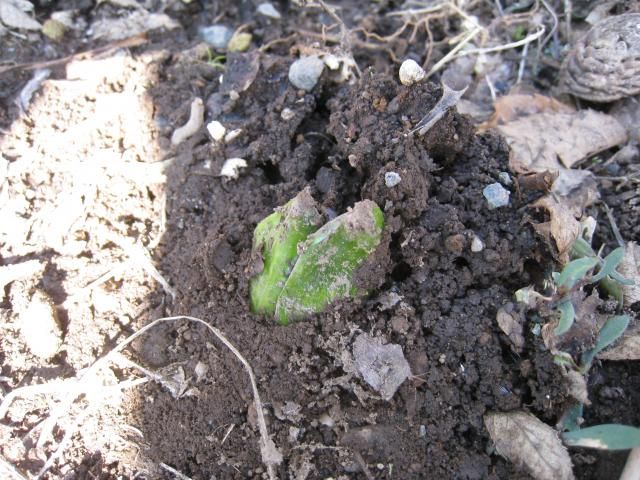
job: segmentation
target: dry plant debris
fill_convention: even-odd
[[[561,87],[575,96],[596,102],[609,102],[640,93],[640,28],[640,13],[629,13],[607,18],[599,22],[582,38],[577,42],[564,60],[561,71]]]
[[[486,427],[498,453],[517,465],[523,465],[536,480],[570,480],[574,479],[571,460],[566,448],[562,443],[556,431],[529,413],[516,411],[505,413],[487,413],[484,419]]]

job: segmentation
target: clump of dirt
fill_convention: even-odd
[[[201,315],[223,330],[253,364],[265,399],[270,428],[286,459],[280,471],[283,478],[308,470],[312,478],[361,472],[369,465],[381,465],[375,477],[422,478],[426,470],[446,477],[475,478],[518,475],[511,465],[485,453],[489,442],[481,417],[489,409],[511,409],[526,405],[551,421],[565,400],[560,373],[540,351],[542,342],[531,335],[531,350],[516,358],[495,323],[496,310],[528,279],[527,265],[540,257],[540,248],[530,227],[523,227],[517,197],[505,208],[489,210],[481,190],[507,169],[507,149],[496,136],[474,136],[470,123],[452,110],[426,136],[404,135],[438,101],[442,88],[432,83],[406,88],[388,75],[367,71],[355,85],[334,85],[327,80],[310,94],[297,93],[287,81],[288,62],[263,55],[255,79],[235,100],[214,92],[210,98],[225,102],[217,118],[230,128],[241,127],[244,133],[224,150],[211,153],[216,162],[232,155],[246,157],[252,168],[235,182],[190,174],[200,158],[211,158],[207,144],[188,161],[176,163],[170,192],[169,227],[162,244],[163,271],[173,271],[178,297],[173,312]],[[325,210],[340,213],[357,200],[373,199],[384,209],[387,225],[383,245],[360,275],[362,282],[375,287],[367,298],[335,304],[328,312],[288,327],[277,326],[272,319],[252,316],[247,305],[251,258],[251,233],[259,220],[307,186]],[[190,363],[205,362],[210,371],[198,397],[175,400],[158,385],[146,385],[140,398],[153,398],[153,408],[146,406],[133,413],[150,445],[149,457],[172,465],[193,478],[206,478],[212,474],[238,479],[263,474],[257,448],[246,448],[258,442],[248,383],[236,361],[197,328],[167,329],[142,342],[138,352],[145,363],[164,365],[188,358]],[[365,331],[402,346],[414,374],[389,403],[381,400],[345,367],[345,355],[356,331]],[[385,185],[384,172],[396,171],[402,179],[394,188]],[[475,237],[481,238],[485,249],[473,253],[470,246]],[[281,413],[285,405],[297,405],[295,416]],[[162,86],[157,85],[156,102],[162,107]],[[222,443],[228,425],[236,426]],[[284,108],[294,113],[283,120]],[[384,300],[392,294],[396,303]]]
[[[475,135],[472,122],[452,108],[425,135],[407,134],[439,101],[443,88],[433,81],[405,87],[395,78],[394,51],[360,48],[355,55],[361,65],[377,65],[346,84],[326,70],[312,92],[297,91],[287,79],[293,53],[318,52],[318,46],[293,45],[290,33],[313,26],[317,15],[283,9],[282,22],[250,17],[239,5],[222,2],[203,9],[196,1],[171,14],[184,22],[186,31],[149,36],[149,45],[111,57],[103,78],[65,79],[61,68],[55,69],[31,108],[32,118],[21,116],[13,101],[28,74],[19,68],[15,79],[0,78],[0,96],[7,109],[0,113],[0,128],[11,127],[10,140],[3,144],[12,217],[16,229],[2,251],[3,266],[37,259],[43,273],[20,288],[46,290],[56,304],[64,337],[63,350],[49,360],[33,359],[20,337],[10,299],[19,293],[19,283],[5,286],[6,300],[0,305],[2,381],[14,386],[73,376],[149,320],[166,314],[198,316],[222,330],[254,367],[269,430],[284,459],[277,472],[279,478],[530,478],[494,453],[483,420],[485,412],[525,408],[552,426],[569,402],[564,379],[541,339],[525,324],[525,348],[516,354],[495,321],[497,312],[521,286],[540,283],[552,258],[525,218],[526,202],[502,173],[508,171],[508,147],[497,135]],[[90,416],[92,429],[69,447],[66,459],[51,470],[51,478],[162,476],[160,464],[168,465],[193,479],[267,477],[260,455],[258,423],[251,388],[242,364],[202,326],[178,321],[156,327],[132,345],[134,361],[159,375],[130,393],[127,399]],[[249,312],[249,280],[256,272],[251,250],[255,224],[307,187],[328,219],[363,200],[374,200],[385,213],[383,241],[356,277],[368,295],[332,305],[327,311],[287,327]],[[354,371],[351,346],[360,333],[400,346],[413,372],[389,401],[382,400]],[[631,363],[620,366],[606,364],[590,378],[597,403],[586,419],[637,424],[637,380]],[[43,449],[36,449],[38,417],[20,404],[1,426],[2,454],[18,467],[37,472],[64,434],[55,430]],[[208,61],[195,31],[200,24],[249,21],[258,49],[226,55],[224,70]],[[219,120],[231,135],[223,142],[212,142],[204,128],[175,148],[170,134],[186,121],[194,96],[206,104],[206,121]],[[573,454],[580,478],[597,478],[606,466],[620,467],[620,457]],[[638,232],[633,186],[609,196],[624,206],[619,226],[627,239]],[[346,2],[342,14],[391,35],[394,22],[378,14],[360,18],[361,2]],[[511,192],[510,205],[491,210],[482,194],[484,187],[499,181]],[[244,158],[248,165],[235,180],[218,175],[228,158]],[[173,288],[154,287],[146,247]],[[127,364],[109,371],[109,386],[127,379],[134,368]],[[84,48],[79,38],[55,50],[58,57]],[[392,45],[398,55],[411,52],[412,46],[400,37]],[[72,413],[79,414],[96,399],[89,396],[85,403],[77,402]],[[90,163],[93,174],[87,183],[77,173],[86,167]],[[18,61],[39,57],[34,51],[16,53]],[[433,27],[437,42],[446,37],[441,24]],[[615,410],[620,401],[628,406],[627,415]],[[144,128],[125,132],[127,122]],[[90,119],[104,119],[96,129]],[[98,58],[86,71],[102,65]]]

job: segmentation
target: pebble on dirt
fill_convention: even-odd
[[[318,56],[307,56],[296,60],[290,67],[288,76],[289,80],[296,88],[307,91],[311,91],[317,83],[324,69],[324,63]]]
[[[27,346],[32,353],[37,356],[44,359],[48,359],[55,355],[62,344],[62,333],[58,324],[57,315],[52,300],[43,292],[36,290],[23,310],[19,312],[18,322],[21,334]]]
[[[393,343],[384,345],[367,334],[361,334],[355,341],[353,347],[353,354],[356,368],[366,382],[387,401],[391,399],[399,387],[411,373],[409,365],[403,354],[401,346]]]
[[[509,203],[510,192],[503,187],[500,183],[494,183],[489,185],[483,189],[483,194],[487,201],[490,209],[500,208],[508,205]]]
[[[401,182],[401,178],[399,174],[395,172],[388,172],[386,173],[385,174],[385,185],[390,188],[396,186]]]
[[[204,41],[216,50],[225,50],[234,33],[234,32],[231,28],[221,25],[214,25],[207,27],[203,27],[198,30],[199,35],[202,39]]]
[[[275,7],[270,2],[266,2],[261,4],[257,7],[257,13],[258,13],[272,19],[279,20],[281,17],[281,15]]]
[[[421,81],[426,77],[426,73],[418,63],[411,59],[409,59],[404,61],[400,67],[399,72],[399,77],[400,81],[403,85],[408,86],[412,85]]]
[[[245,159],[239,158],[228,158],[225,162],[221,170],[220,175],[229,178],[233,179],[237,179],[241,168],[246,168],[248,165]]]
[[[224,138],[226,133],[226,128],[218,121],[213,121],[208,123],[206,127],[213,140],[217,142],[221,142]]]
[[[484,248],[484,243],[478,236],[474,236],[474,237],[471,244],[471,251],[475,253],[481,252]]]

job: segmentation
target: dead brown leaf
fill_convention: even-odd
[[[507,335],[512,344],[512,348],[517,352],[521,352],[524,346],[525,342],[523,334],[523,324],[524,320],[523,316],[516,311],[507,311],[506,307],[501,307],[498,311],[496,316],[497,322],[502,331]]]
[[[517,173],[524,173],[532,171],[559,170],[563,167],[570,168],[578,162],[589,156],[627,141],[627,133],[623,126],[611,116],[591,110],[584,110],[577,112],[545,112],[527,116],[496,127],[497,131],[503,135],[511,148],[510,159],[510,168]]]
[[[591,404],[588,397],[588,392],[586,380],[584,376],[578,372],[574,370],[569,370],[565,373],[565,377],[568,382],[568,392],[573,398],[577,400],[581,403],[587,406]]]
[[[532,225],[537,233],[542,236],[552,249],[558,252],[559,258],[568,256],[569,250],[580,233],[580,224],[571,210],[561,203],[555,197],[547,195],[529,206],[535,209],[541,208],[546,210],[549,215],[549,221]]]
[[[571,460],[567,451],[555,430],[527,412],[514,411],[506,413],[499,412],[485,414],[484,419],[485,425],[496,447],[498,453],[517,465],[526,467],[530,474],[538,480],[569,480],[575,478],[573,474]]]
[[[625,255],[617,270],[626,278],[634,281],[633,285],[621,285],[625,304],[630,305],[639,301],[640,301],[640,248],[636,242],[628,242],[625,251]]]
[[[481,125],[479,129],[483,130],[506,124],[513,121],[527,116],[545,112],[574,112],[573,108],[558,101],[556,99],[535,93],[523,93],[519,94],[512,94],[499,97],[494,104],[494,112],[488,121]]]
[[[636,323],[636,325],[629,327],[622,337],[611,347],[599,353],[598,358],[605,360],[619,361],[626,360],[640,360],[640,323]]]

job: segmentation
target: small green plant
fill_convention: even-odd
[[[535,292],[531,287],[516,291],[516,299],[529,305],[551,305],[556,312],[557,322],[550,335],[557,339],[569,331],[574,324],[577,308],[575,302],[581,298],[580,291],[584,287],[591,284],[597,284],[622,306],[622,294],[621,285],[634,284],[631,280],[626,279],[615,270],[624,258],[624,247],[617,248],[603,258],[598,254],[584,238],[578,238],[571,251],[572,260],[559,272],[552,272],[550,286],[552,295],[547,297]],[[613,450],[628,449],[640,446],[640,428],[616,424],[606,424],[581,428],[584,405],[579,401],[564,413],[561,422],[564,430],[563,439],[567,445]],[[598,353],[610,345],[623,335],[630,322],[629,315],[617,315],[607,319],[599,332],[595,345],[582,353],[579,361],[574,360],[572,354],[551,347],[555,363],[565,368],[586,376]],[[551,339],[550,344],[555,345],[555,341]]]
[[[224,70],[225,67],[226,57],[225,55],[214,55],[211,49],[207,49],[207,63],[217,69]]]
[[[306,189],[283,207],[261,221],[255,229],[253,249],[254,256],[262,257],[264,269],[250,281],[251,308],[254,313],[273,315],[280,324],[286,325],[291,321],[301,319],[311,314],[321,312],[330,304],[338,299],[355,297],[360,293],[353,279],[354,274],[380,243],[384,226],[384,217],[379,207],[370,200],[359,202],[349,211],[337,217],[320,227],[321,217],[311,196]]]

